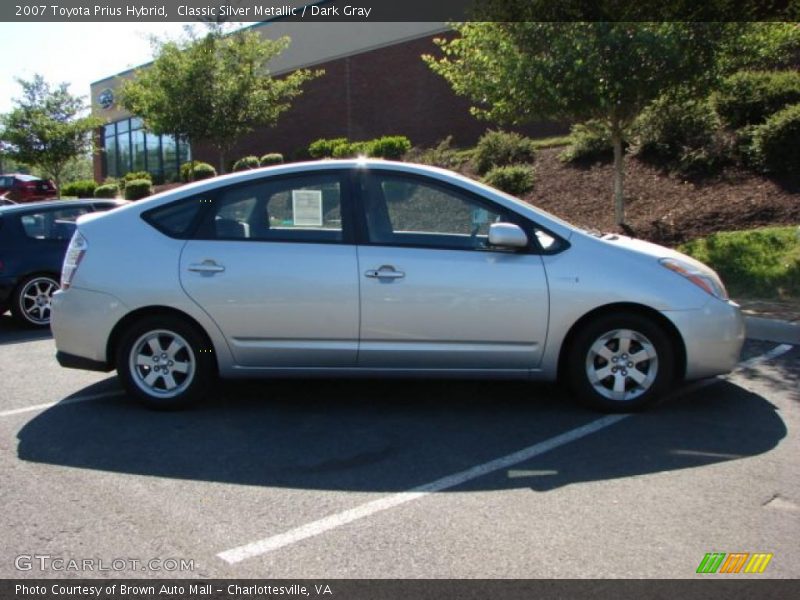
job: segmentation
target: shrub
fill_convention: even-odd
[[[748,125],[737,130],[734,135],[733,142],[733,155],[746,167],[754,169],[762,169],[760,158],[754,146],[753,139],[755,134],[761,126],[755,125]]]
[[[148,179],[135,179],[127,181],[124,192],[124,196],[126,200],[137,200],[143,198],[152,194],[153,192],[152,182]]]
[[[763,123],[772,115],[788,105],[800,102],[800,74],[796,71],[743,71],[733,75],[725,80],[714,97],[717,112],[731,127],[737,129],[746,125]]]
[[[61,188],[61,195],[65,197],[89,198],[93,197],[97,184],[92,180],[79,180],[64,184]]]
[[[145,171],[139,171],[133,172],[126,173],[123,179],[126,183],[130,181],[137,180],[145,179],[152,182],[153,178],[149,172]]]
[[[311,157],[316,159],[329,158],[334,157],[334,152],[337,146],[347,145],[349,143],[347,138],[341,137],[342,138],[324,139],[319,139],[309,145],[308,152]]]
[[[105,184],[96,187],[93,194],[95,198],[116,198],[120,192],[118,184],[114,183],[103,183]]]
[[[752,150],[759,164],[767,171],[780,174],[800,174],[800,115],[800,104],[795,104],[782,110],[775,114],[753,132],[752,143]]]
[[[370,156],[393,160],[400,160],[411,148],[411,142],[406,136],[384,136],[375,140],[370,143],[369,152]]]
[[[533,188],[534,180],[533,172],[530,166],[526,165],[510,165],[491,168],[484,178],[484,182],[511,195],[520,196]]]
[[[246,156],[236,161],[233,165],[233,172],[248,170],[258,168],[260,165],[261,167],[259,158],[251,155],[252,156]]]
[[[142,179],[146,179],[152,182],[153,178],[149,172],[145,171],[138,171],[136,172],[129,172],[119,179],[108,179],[105,183],[116,183],[119,187],[121,192],[124,192],[127,184],[130,181]]]
[[[659,163],[687,175],[706,175],[716,170],[728,162],[731,154],[730,145],[723,134],[721,121],[709,100],[684,99],[666,96],[656,100],[647,107],[636,121],[634,128],[634,135],[637,145],[637,153],[641,158]]]
[[[213,166],[207,163],[196,161],[194,164],[194,179],[195,181],[213,177],[217,175],[216,171]],[[181,177],[182,181],[187,182],[190,180],[190,175],[192,167],[192,162],[186,162],[181,165]]]
[[[494,167],[504,166],[533,161],[536,153],[533,140],[513,132],[493,131],[487,131],[479,140],[475,148],[474,159],[478,173],[484,174]]]
[[[463,165],[469,158],[464,152],[452,147],[452,136],[448,136],[432,148],[422,148],[416,147],[409,149],[403,157],[403,161],[435,166],[450,169],[456,169]]]
[[[357,142],[350,142],[334,146],[332,158],[354,158],[360,155],[365,156],[371,156],[373,141],[361,141]]]
[[[613,146],[609,127],[601,121],[595,120],[590,120],[586,122],[573,125],[570,131],[570,144],[566,150],[560,154],[561,160],[568,162],[590,162],[608,159],[613,156]]]
[[[260,161],[261,166],[267,166],[280,164],[284,163],[284,158],[283,154],[279,153],[268,153],[261,156]]]

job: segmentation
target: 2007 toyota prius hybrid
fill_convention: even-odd
[[[654,404],[677,380],[702,378],[728,372],[737,362],[744,337],[743,319],[714,270],[673,250],[622,236],[591,234],[503,193],[449,171],[420,165],[374,160],[296,163],[238,173],[191,184],[106,213],[81,217],[65,258],[61,287],[52,300],[52,325],[61,366],[106,371],[115,369],[128,392],[154,408],[176,408],[201,399],[215,378],[340,376],[562,379],[579,400],[604,411],[632,411]]]

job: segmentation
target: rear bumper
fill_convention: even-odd
[[[106,365],[110,362],[108,354],[108,341],[113,328],[126,313],[128,309],[115,297],[108,294],[76,288],[71,288],[65,291],[57,291],[52,298],[51,327],[54,336],[57,352],[57,358],[62,365],[71,368],[85,368],[96,371],[102,365],[99,370],[109,370]]]
[[[56,358],[59,363],[62,367],[93,371],[106,372],[112,371],[113,367],[106,363],[74,355],[61,351],[57,351]]]
[[[714,376],[732,371],[740,359],[741,349],[745,339],[745,324],[739,306],[732,302],[724,302],[713,298],[702,308],[697,310],[681,311],[667,311],[663,313],[676,327],[683,338],[686,354],[686,366],[685,379],[690,380]]]

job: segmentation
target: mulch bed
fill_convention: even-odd
[[[701,181],[691,181],[666,172],[632,157],[626,157],[625,173],[626,223],[630,229],[623,233],[667,245],[673,245],[718,231],[747,229],[767,225],[800,225],[800,190],[797,186],[765,178],[739,169],[731,168],[718,176]],[[558,158],[561,148],[550,148],[539,151],[535,164],[536,178],[535,189],[523,199],[579,226],[610,232],[620,231],[613,223],[613,165],[609,162],[578,166],[561,162]]]

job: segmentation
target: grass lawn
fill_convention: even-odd
[[[744,231],[720,232],[682,244],[677,250],[690,255],[714,268],[722,278],[733,298],[756,298],[792,300],[800,300],[800,226],[783,227],[768,227]]]

